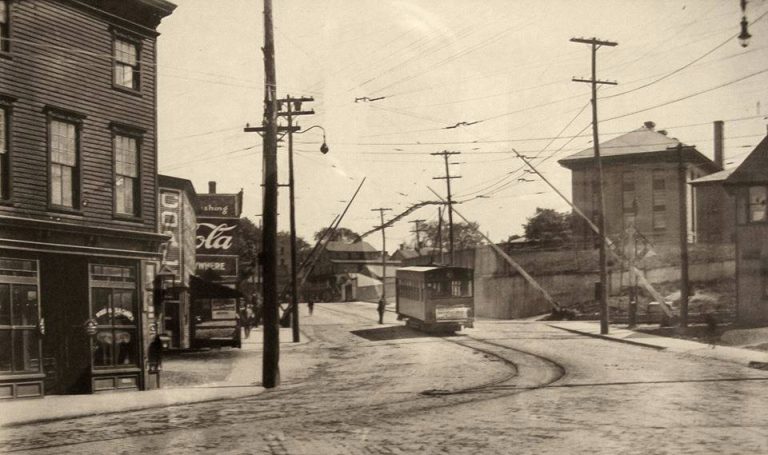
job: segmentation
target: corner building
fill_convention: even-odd
[[[161,256],[161,245],[168,237],[157,232],[156,73],[156,29],[163,17],[170,15],[176,5],[163,0],[0,0],[0,398],[32,397],[47,394],[91,393],[121,389],[145,389],[157,384],[157,376],[148,370],[148,346],[155,333],[154,280]]]

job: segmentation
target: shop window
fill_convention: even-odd
[[[40,319],[37,280],[37,262],[29,260],[4,259],[0,258],[0,373],[31,373],[40,372],[41,366],[39,327]]]
[[[49,123],[50,183],[50,202],[52,206],[74,209],[79,208],[79,180],[80,176],[79,123],[52,118]]]
[[[139,172],[139,143],[136,137],[118,134],[114,134],[114,139],[115,167],[115,182],[114,189],[115,211],[117,215],[139,216],[139,197],[140,193]]]
[[[759,222],[766,222],[766,195],[768,188],[764,186],[751,186],[748,191],[748,220],[750,223]]]
[[[137,282],[135,268],[121,266],[91,265],[90,275],[91,289],[91,316],[96,323],[97,332],[93,341],[93,366],[99,368],[133,366],[138,366],[138,322]]]
[[[10,126],[10,120],[9,109],[4,106],[0,105],[0,200],[4,200],[10,198],[10,179],[11,175],[10,170],[10,140],[9,136]]]
[[[139,91],[140,86],[140,67],[139,60],[140,46],[134,41],[122,36],[115,36],[113,48],[114,53],[113,57],[114,63],[114,81],[115,86]]]
[[[10,6],[8,0],[0,0],[0,52],[8,52],[10,49]]]

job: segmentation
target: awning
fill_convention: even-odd
[[[206,281],[194,275],[190,275],[190,290],[192,299],[209,298],[238,298],[243,297],[242,293],[236,290],[219,284]]]

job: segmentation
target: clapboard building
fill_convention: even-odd
[[[163,0],[0,0],[0,249],[0,398],[39,396],[45,393],[88,393],[124,389],[145,389],[157,382],[148,369],[147,350],[156,322],[152,319],[154,282],[166,236],[158,232],[156,126],[156,29],[162,19],[170,14],[176,6]]]

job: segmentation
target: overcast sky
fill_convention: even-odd
[[[569,197],[571,176],[556,160],[591,146],[590,85],[571,81],[573,76],[589,78],[591,53],[587,45],[568,42],[571,37],[595,37],[618,42],[618,46],[601,48],[598,53],[598,78],[620,83],[601,88],[599,106],[601,142],[639,127],[647,120],[712,157],[712,121],[725,120],[727,168],[737,165],[765,134],[768,93],[768,0],[750,0],[747,11],[753,41],[743,49],[736,40],[741,16],[738,0],[603,0],[559,1],[475,0],[275,0],[274,9],[278,95],[313,96],[316,115],[299,119],[304,128],[317,124],[326,128],[330,154],[319,154],[322,133],[316,129],[294,137],[298,234],[308,239],[340,212],[364,176],[368,179],[342,225],[362,233],[380,222],[373,208],[388,207],[387,220],[419,201],[435,200],[428,186],[445,195],[445,181],[432,178],[446,175],[442,158],[429,154],[445,150],[462,152],[451,159],[454,198],[465,202],[455,207],[497,242],[522,231],[521,226],[538,206],[565,210],[569,207],[543,182],[524,172],[511,148],[525,153]],[[263,1],[255,0],[174,0],[179,8],[160,25],[158,72],[160,173],[191,179],[199,193],[207,192],[207,181],[217,180],[219,192],[245,191],[244,215],[257,222],[261,209],[261,137],[241,131],[247,122],[258,126],[263,114]],[[438,210],[433,206],[418,210],[387,231],[387,250],[394,251],[399,243],[413,241],[411,219],[436,220]],[[288,190],[280,189],[279,229],[288,230]],[[287,149],[279,149],[280,183],[287,183]],[[365,239],[380,248],[380,233]],[[384,99],[356,103],[361,97]]]

